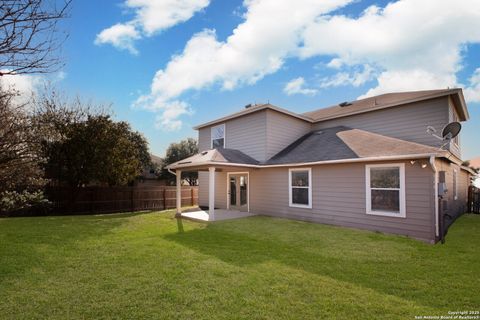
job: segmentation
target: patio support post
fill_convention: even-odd
[[[215,200],[215,167],[209,167],[209,219],[210,221],[214,220],[214,214],[215,208],[214,210]]]
[[[182,198],[181,189],[181,170],[176,170],[176,214],[177,216],[181,216],[181,202]]]

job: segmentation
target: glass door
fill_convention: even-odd
[[[248,211],[248,174],[230,174],[229,177],[229,191],[228,189],[229,197],[229,208],[233,210]]]

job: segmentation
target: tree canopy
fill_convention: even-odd
[[[112,185],[125,185],[131,182],[140,174],[143,167],[149,164],[148,143],[140,133],[132,131],[128,123],[124,122],[115,122],[107,115],[89,115],[86,120],[64,124],[58,133],[59,139],[42,141],[42,149],[47,160],[45,166],[47,177],[55,181],[74,187],[79,187],[91,184]]]
[[[167,148],[166,155],[163,161],[163,165],[164,169],[162,171],[161,177],[173,183],[175,181],[175,177],[166,170],[165,167],[170,164],[181,160],[194,155],[198,153],[198,144],[196,139],[188,138],[177,143],[173,143]],[[182,172],[182,178],[186,180],[190,185],[197,185],[198,177],[198,172]]]

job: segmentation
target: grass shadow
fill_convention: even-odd
[[[476,292],[480,283],[473,273],[475,268],[480,267],[478,253],[473,245],[459,252],[455,238],[446,246],[433,246],[408,238],[377,233],[267,217],[254,217],[240,220],[211,223],[206,228],[166,235],[165,238],[203,254],[214,257],[226,263],[245,268],[273,261],[295,269],[341,281],[416,302],[428,307],[439,308],[452,305],[452,297],[462,297],[462,306],[468,305],[472,307],[480,305],[480,300]],[[442,267],[442,265],[456,266],[454,270]],[[455,233],[455,227],[452,227],[451,233]],[[462,284],[456,286],[451,283]]]

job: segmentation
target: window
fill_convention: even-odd
[[[406,217],[405,202],[405,169],[404,164],[382,164],[378,165],[366,165],[366,214],[389,216],[396,217]]]
[[[215,126],[211,128],[211,147],[212,149],[223,148],[225,147],[225,123],[221,125]]]
[[[312,208],[311,169],[312,168],[303,168],[299,169],[289,169],[289,204],[291,207],[295,207]]]
[[[458,198],[458,186],[457,179],[458,179],[457,175],[457,171],[455,168],[453,171],[453,192],[454,200],[457,200]]]

